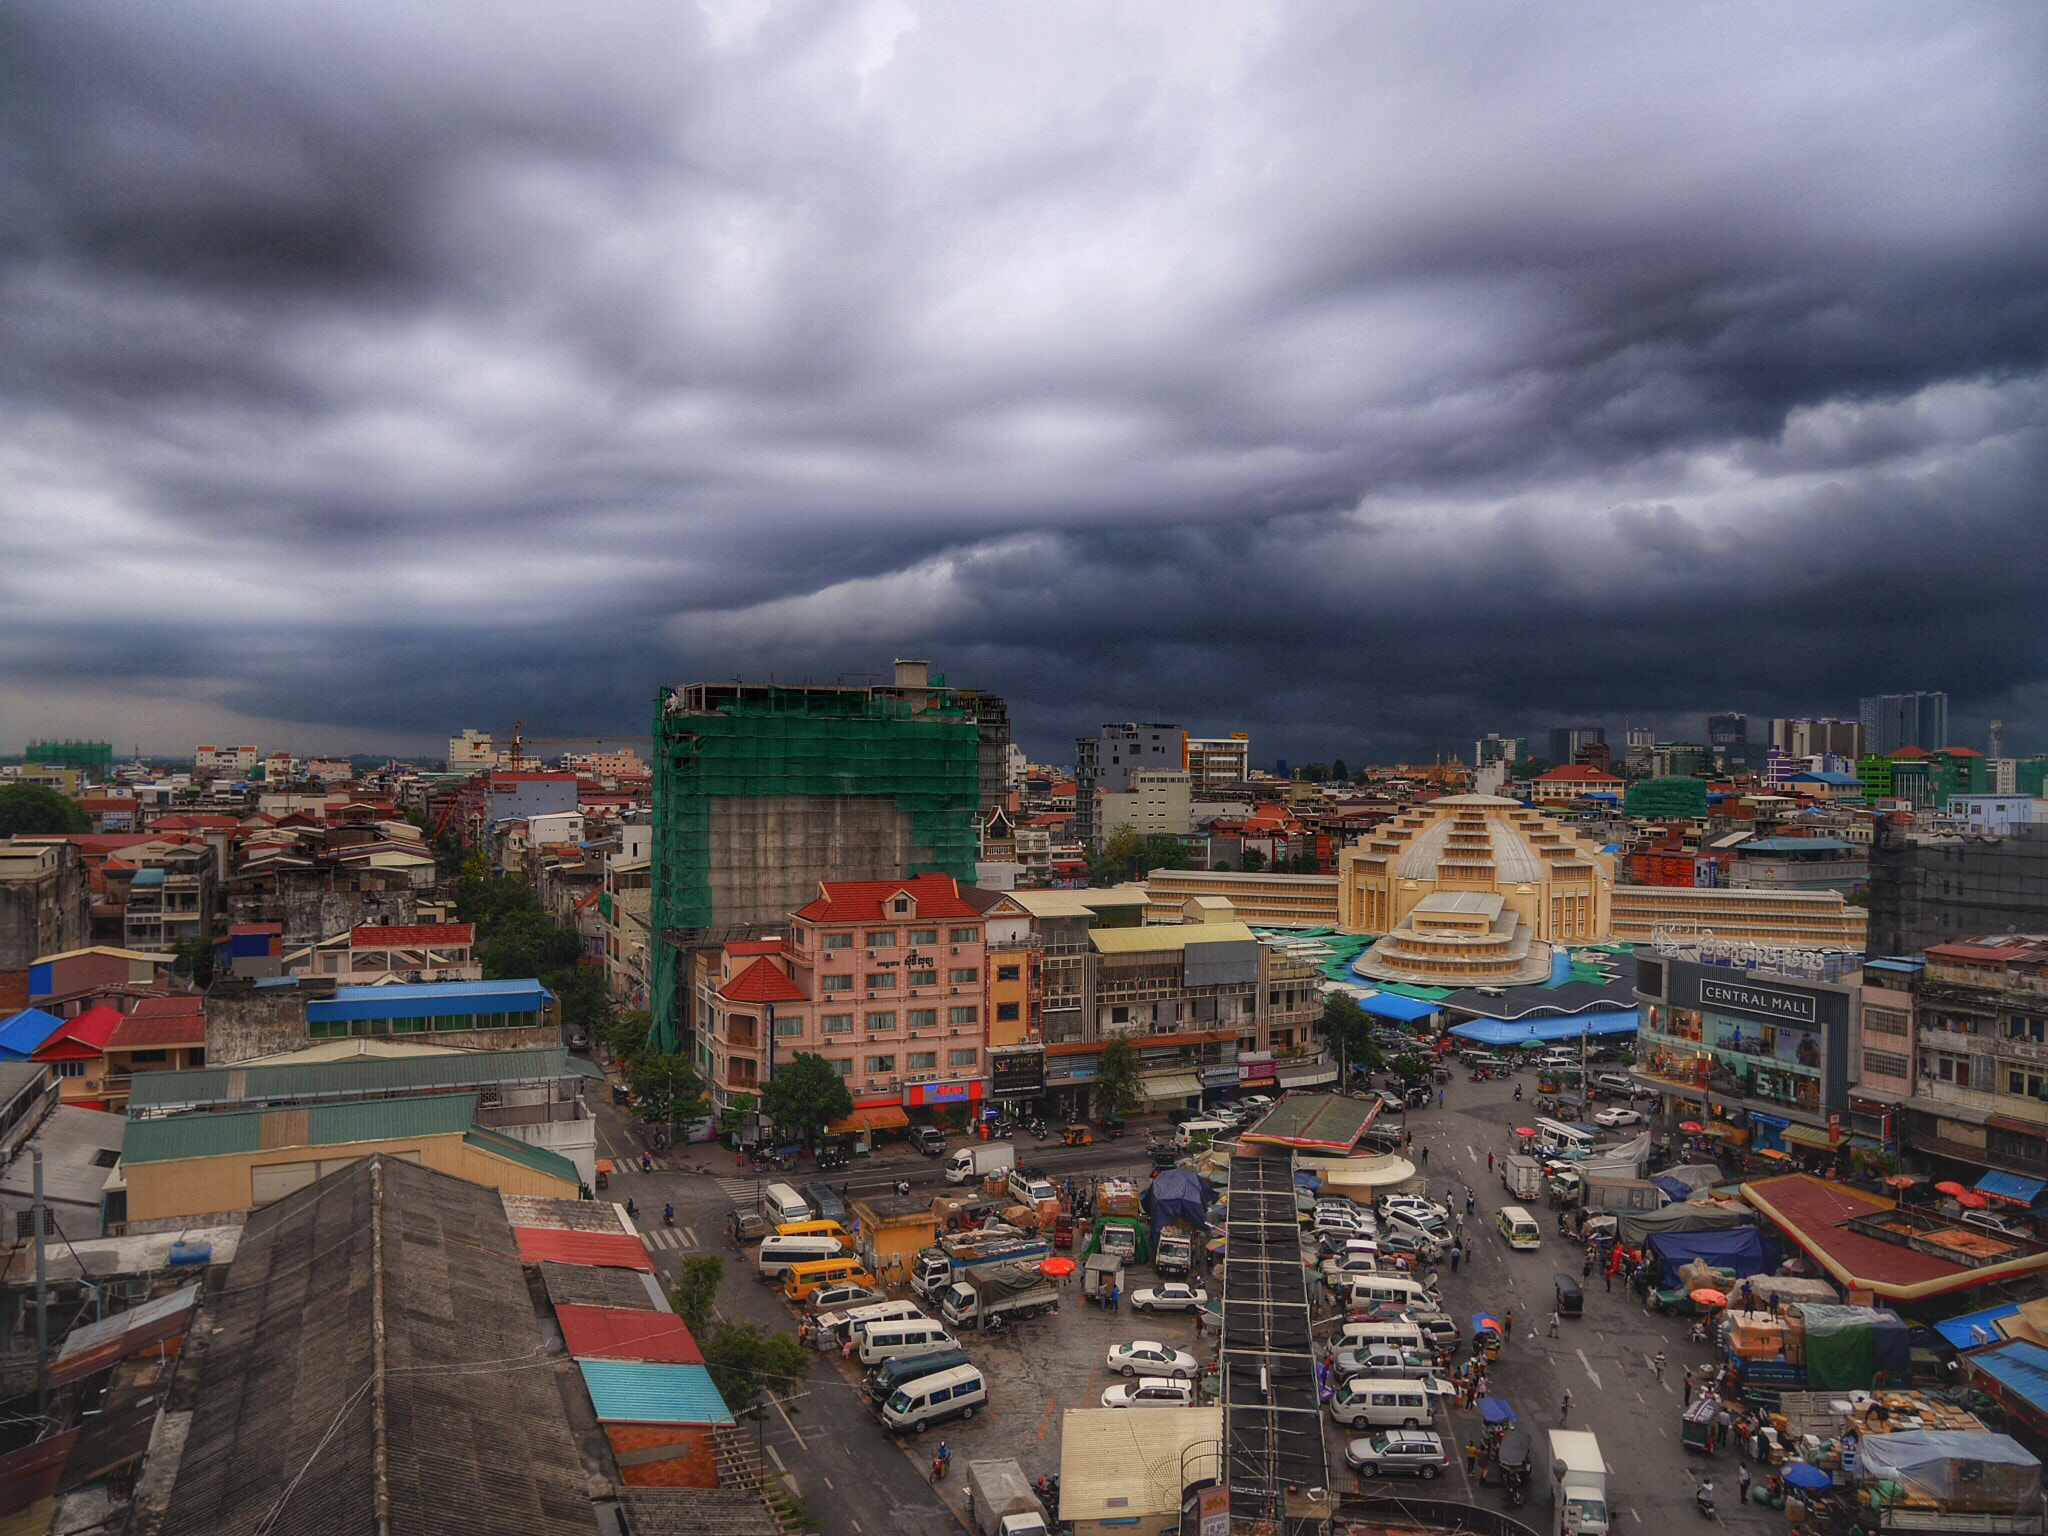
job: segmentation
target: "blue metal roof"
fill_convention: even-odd
[[[1430,1017],[1438,1011],[1438,1005],[1396,994],[1379,993],[1359,999],[1359,1007],[1369,1014],[1402,1022],[1410,1022]]]
[[[1970,1356],[1968,1365],[1993,1378],[2000,1386],[2039,1411],[2048,1412],[2048,1350],[2032,1342],[2015,1340]]]
[[[1576,1018],[1524,1019],[1515,1021],[1477,1020],[1451,1027],[1450,1034],[1486,1045],[1515,1045],[1533,1037],[1544,1043],[1576,1040],[1582,1033],[1595,1037],[1632,1033],[1640,1028],[1640,1010],[1629,1009],[1588,1014]]]
[[[307,1006],[308,1022],[321,1022],[429,1017],[505,1012],[539,1012],[555,998],[537,979],[508,980],[349,987],[338,988],[332,1001],[310,1001]]]
[[[1933,1325],[1939,1334],[1958,1349],[1965,1350],[1998,1341],[2001,1336],[1994,1325],[2001,1319],[2018,1314],[2018,1305],[2009,1303],[1951,1318]]]
[[[583,1375],[599,1421],[685,1425],[730,1424],[736,1423],[705,1367],[606,1359],[579,1358],[576,1362]]]
[[[17,1013],[0,1026],[0,1060],[26,1060],[62,1026],[63,1020],[40,1009],[30,1008]]]
[[[2022,1205],[2033,1205],[2048,1186],[2046,1181],[1999,1171],[1986,1171],[1974,1186],[1978,1192]]]
[[[160,868],[144,868],[135,874],[131,882],[131,886],[147,886],[162,885],[166,883],[165,871]]]
[[[1861,845],[1834,838],[1817,837],[1813,838],[1773,838],[1757,839],[1741,844],[1734,850],[1738,857],[1757,852],[1777,854],[1801,852],[1837,852],[1860,850]]]

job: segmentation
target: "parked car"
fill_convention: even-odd
[[[1405,1315],[1430,1339],[1433,1345],[1440,1348],[1447,1345],[1455,1347],[1461,1336],[1459,1326],[1449,1314],[1435,1308],[1411,1308]]]
[[[1168,1378],[1142,1378],[1107,1388],[1100,1397],[1101,1406],[1105,1408],[1166,1407],[1188,1407],[1194,1405],[1194,1388],[1189,1382]]]
[[[810,1310],[815,1313],[843,1311],[848,1308],[887,1300],[886,1296],[880,1291],[864,1285],[850,1283],[823,1287],[813,1293],[809,1303]]]
[[[1364,1349],[1345,1348],[1338,1351],[1332,1358],[1332,1369],[1340,1380],[1355,1377],[1369,1377],[1399,1379],[1420,1379],[1433,1375],[1436,1361],[1428,1355],[1380,1348]]]
[[[1141,1288],[1131,1293],[1130,1302],[1135,1310],[1145,1312],[1171,1311],[1194,1311],[1205,1307],[1209,1299],[1206,1290],[1185,1283],[1171,1282],[1152,1288]]]
[[[1390,1256],[1405,1255],[1426,1262],[1432,1262],[1440,1258],[1446,1247],[1440,1240],[1425,1233],[1396,1228],[1383,1234],[1379,1241],[1382,1253]]]
[[[1107,1352],[1106,1369],[1130,1377],[1140,1376],[1191,1380],[1199,1374],[1199,1366],[1193,1355],[1156,1341],[1139,1340],[1111,1346]]]
[[[1643,1123],[1644,1117],[1637,1111],[1624,1107],[1613,1107],[1597,1111],[1593,1118],[1595,1124],[1607,1128],[1614,1128],[1637,1125]]]
[[[1347,1444],[1345,1458],[1348,1465],[1363,1475],[1387,1475],[1399,1473],[1433,1480],[1450,1462],[1441,1437],[1432,1432],[1405,1431],[1378,1434],[1354,1439]]]
[[[934,1126],[925,1125],[913,1128],[909,1135],[909,1141],[917,1150],[925,1155],[934,1157],[943,1155],[948,1148],[944,1132]]]
[[[1422,1196],[1406,1194],[1391,1194],[1382,1198],[1377,1207],[1382,1218],[1397,1213],[1407,1213],[1421,1217],[1433,1217],[1440,1221],[1446,1220],[1449,1214],[1445,1207]]]

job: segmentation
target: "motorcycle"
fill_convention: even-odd
[[[1514,1092],[1514,1100],[1518,1102],[1522,1100],[1523,1095],[1522,1090],[1522,1086],[1517,1082]]]
[[[1047,1131],[1043,1121],[1033,1122],[1031,1130],[1035,1139],[1042,1142],[1046,1139]]]
[[[1715,1503],[1712,1481],[1704,1481],[1697,1487],[1695,1495],[1696,1508],[1701,1517],[1712,1520],[1715,1516]]]
[[[664,1207],[664,1226],[673,1227],[675,1223],[675,1208],[671,1202]]]

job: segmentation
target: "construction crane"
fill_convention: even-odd
[[[511,755],[514,761],[524,761],[523,746],[529,743],[545,745],[564,745],[587,743],[602,748],[607,742],[617,744],[652,743],[652,737],[645,735],[630,735],[546,736],[528,737],[523,734],[523,721],[515,721],[511,736]]]

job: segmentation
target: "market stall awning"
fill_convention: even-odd
[[[1430,1017],[1439,1011],[1436,1004],[1398,995],[1381,992],[1358,999],[1359,1007],[1368,1014],[1403,1022],[1412,1022]]]
[[[1782,1139],[1791,1144],[1809,1149],[1830,1150],[1834,1144],[1827,1131],[1799,1124],[1786,1124],[1781,1133]]]
[[[1277,1079],[1282,1086],[1291,1089],[1331,1084],[1338,1081],[1338,1069],[1334,1063],[1323,1062],[1297,1065],[1282,1065],[1278,1068]]]
[[[851,1115],[829,1124],[827,1128],[830,1133],[842,1134],[866,1131],[906,1128],[909,1123],[907,1113],[900,1106],[888,1105],[856,1109]]]
[[[1147,1099],[1161,1101],[1200,1096],[1203,1090],[1200,1078],[1192,1073],[1178,1072],[1142,1079],[1142,1089]]]
[[[1570,1042],[1582,1036],[1601,1037],[1636,1032],[1640,1024],[1638,1010],[1608,1010],[1573,1017],[1535,1019],[1510,1022],[1495,1020],[1477,1020],[1453,1026],[1448,1033],[1460,1038],[1491,1046],[1518,1045],[1533,1037],[1540,1042]]]
[[[2014,1174],[1990,1170],[1980,1177],[1975,1186],[1977,1191],[1993,1199],[2024,1206],[2032,1205],[2048,1186],[2044,1181]]]

